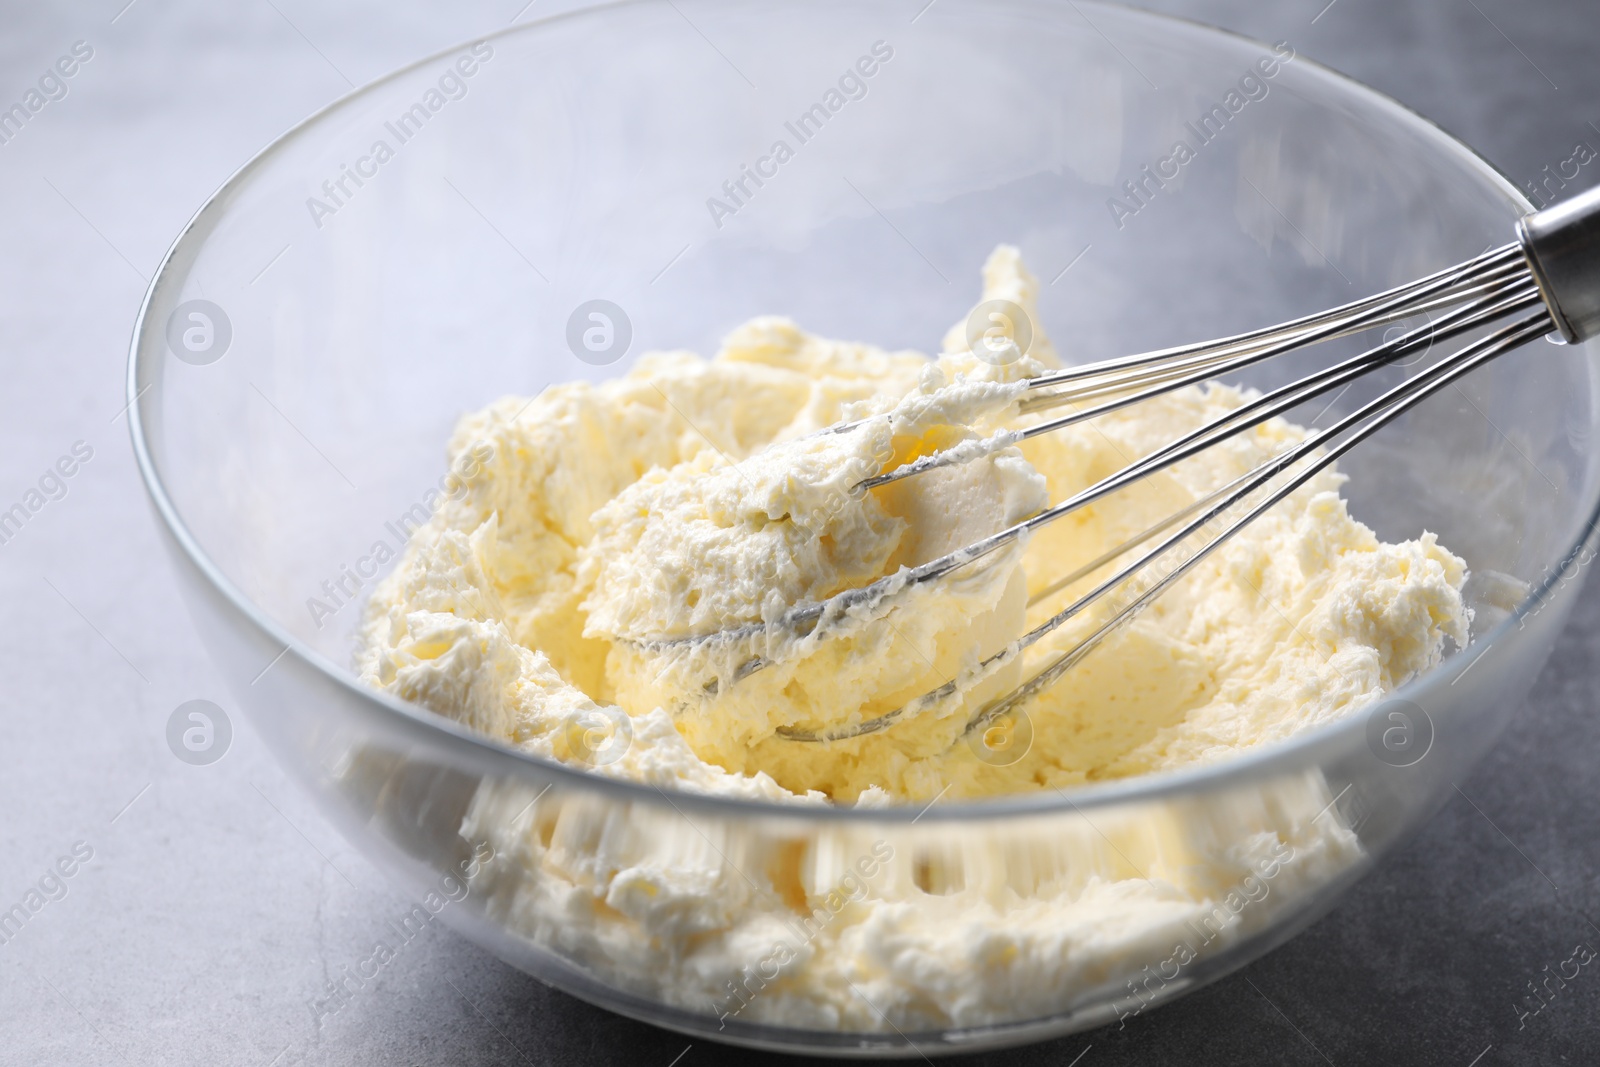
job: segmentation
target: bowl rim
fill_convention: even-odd
[[[215,564],[185,524],[165,486],[147,436],[143,397],[159,377],[160,367],[139,357],[153,329],[150,312],[158,294],[170,283],[178,260],[207,217],[221,210],[250,177],[284,145],[348,104],[477,43],[536,33],[549,26],[648,5],[652,0],[610,0],[604,3],[520,23],[452,45],[391,70],[320,107],[253,154],[214,191],[182,227],[164,255],[145,292],[132,330],[126,389],[130,435],[141,479],[172,541],[234,611],[293,658],[389,716],[402,731],[420,733],[456,749],[457,755],[508,775],[535,775],[577,790],[596,790],[622,800],[686,807],[723,817],[884,823],[939,822],[1051,816],[1229,788],[1248,780],[1300,772],[1318,762],[1317,754],[1344,754],[1364,728],[1364,715],[1353,714],[1219,762],[1073,787],[925,805],[905,801],[874,808],[795,800],[748,799],[659,787],[642,781],[598,773],[539,756],[479,732],[445,716],[362,684],[355,675],[311,648],[263,612]],[[1506,196],[1510,206],[1529,213],[1534,207],[1518,186],[1479,153],[1422,114],[1354,78],[1297,52],[1295,63],[1348,94],[1367,99]],[[1600,527],[1600,487],[1590,487],[1595,499],[1580,534],[1505,619],[1447,660],[1419,674],[1384,699],[1411,699],[1460,674],[1541,604]],[[1079,0],[1114,17],[1164,24],[1194,35],[1271,49],[1267,42],[1195,19],[1146,10],[1110,0]],[[1043,7],[1028,0],[1008,0],[1008,7]],[[1478,645],[1484,650],[1468,657],[1467,650]]]

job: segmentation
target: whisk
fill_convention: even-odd
[[[1015,661],[1023,651],[1121,588],[1135,594],[1101,624],[1004,695],[983,704],[966,722],[967,735],[983,728],[1048,687],[1230,538],[1373,433],[1431,395],[1508,351],[1557,330],[1570,345],[1600,334],[1600,188],[1520,219],[1514,241],[1451,268],[1331,310],[1239,335],[1076,367],[1030,379],[1019,408],[1024,414],[1075,405],[1073,412],[990,438],[990,448],[960,448],[935,453],[861,481],[856,494],[1041,435],[1313,345],[1426,313],[1437,318],[1360,354],[1256,397],[1025,521],[910,570],[791,610],[777,621],[722,630],[717,637],[737,639],[778,624],[804,635],[847,608],[881,599],[905,587],[935,581],[982,560],[1033,531],[1380,367],[1480,329],[1491,329],[1380,396],[1074,571],[1034,596],[1034,602],[1083,580],[1153,541],[1160,541],[977,667],[980,675]],[[777,734],[791,742],[838,742],[892,728],[960,692],[961,682],[954,679],[892,711],[826,731],[781,727]],[[1139,580],[1165,558],[1177,561],[1165,574],[1140,586]],[[734,682],[765,666],[757,657],[739,666]],[[1195,535],[1220,522],[1220,532],[1197,539]],[[853,423],[823,432],[849,432]]]

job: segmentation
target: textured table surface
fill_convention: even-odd
[[[168,714],[189,698],[229,702],[173,589],[128,449],[121,391],[127,337],[150,272],[187,216],[249,155],[319,105],[403,62],[510,23],[560,10],[556,1],[475,0],[446,5],[298,0],[96,0],[78,5],[8,4],[0,11],[0,99],[8,105],[81,40],[93,54],[0,157],[0,324],[6,385],[0,392],[0,499],[8,506],[75,447],[93,455],[0,554],[0,710],[0,905],[18,900],[65,856],[65,890],[0,949],[0,1064],[633,1064],[690,1067],[760,1058],[621,1020],[542,986],[440,928],[429,928],[336,1016],[317,1027],[308,1003],[331,973],[360,958],[378,927],[410,906],[296,793],[241,717],[226,760],[199,768],[175,760],[163,737]],[[1595,715],[1600,592],[1591,589],[1503,743],[1423,830],[1309,932],[1233,977],[1129,1024],[987,1059],[1088,1067],[1122,1064],[1587,1064],[1600,1062],[1600,974],[1588,968],[1535,1016],[1517,1017],[1527,982],[1600,937],[1585,915],[1600,914],[1600,720]],[[1577,141],[1600,148],[1600,7],[1591,0],[1161,0],[1153,6],[1294,46],[1398,98],[1471,144],[1520,183],[1571,157]],[[1585,168],[1575,187],[1600,178],[1600,161]]]

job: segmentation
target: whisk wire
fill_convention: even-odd
[[[957,694],[974,679],[1013,662],[1022,652],[1124,585],[1286,471],[1310,457],[1301,470],[1221,532],[1196,549],[1093,632],[1005,696],[986,705],[969,719],[964,734],[983,727],[1048,686],[1244,527],[1254,521],[1360,442],[1412,407],[1473,369],[1551,330],[1554,324],[1547,309],[1541,309],[1471,344],[1388,391],[1325,430],[1318,431],[1225,486],[1075,572],[1079,580],[1197,511],[1204,511],[1175,534],[970,671],[892,711],[852,725],[820,731],[781,727],[777,733],[788,740],[806,742],[840,741],[877,732],[935,707]],[[1499,301],[1497,305],[1469,310],[1452,327],[1457,333],[1475,327],[1491,314],[1496,317],[1540,303],[1536,293]],[[1377,352],[1404,346],[1419,330],[1372,351]],[[1354,427],[1355,431],[1333,445],[1327,443]],[[1067,586],[1057,582],[1053,592]]]
[[[1061,390],[1026,399],[1021,406],[1024,414],[1071,402],[1116,395],[1143,384],[1172,383],[1169,388],[1190,384],[1281,355],[1440,308],[1451,307],[1473,297],[1488,293],[1507,283],[1530,283],[1531,277],[1524,266],[1505,263],[1474,279],[1470,286],[1456,286],[1416,304],[1407,303],[1403,308],[1384,306],[1324,324],[1310,332],[1275,335],[1270,343],[1220,347],[1203,354],[1166,364],[1155,371],[1136,371],[1079,389]],[[1120,402],[1118,407],[1144,400],[1154,392]]]
[[[1412,407],[1483,364],[1551,331],[1554,325],[1547,310],[1542,309],[1444,359],[1424,373],[1395,388],[1333,426],[1266,463],[1250,481],[1148,554],[1024,637],[1031,644],[1076,615],[1138,573],[1228,509],[1364,417],[1372,416],[1347,438],[1329,447],[1276,490],[1179,564],[1093,632],[1009,694],[987,705],[969,720],[966,734],[988,724],[1060,678],[1113,632],[1132,619],[1215,550],[1356,445]]]
[[[1162,365],[1160,369],[1118,379],[1111,384],[1051,393],[1024,401],[1023,413],[1110,395],[1118,398],[1019,430],[996,435],[994,446],[1027,440],[1145,402],[1172,391],[1248,367],[1280,355],[1401,318],[1415,317],[1419,309],[1408,304],[1406,316],[1395,316],[1394,301],[1406,299],[1412,291],[1408,286],[1405,295],[1372,307],[1365,307],[1354,317],[1332,321],[1318,321],[1308,334],[1281,336],[1275,332],[1272,344],[1239,348],[1222,341],[1206,348],[1206,355]],[[1533,290],[1533,280],[1525,263],[1493,261],[1470,277],[1470,286],[1459,285],[1465,268],[1450,271],[1418,291],[1428,298],[1428,308],[1450,307],[1476,295],[1479,309],[1490,305],[1482,302],[1520,288]],[[973,453],[954,450],[926,456],[913,463],[861,481],[856,490],[876,488],[931,469],[965,461]],[[1058,375],[1032,379],[1032,388]],[[1129,394],[1128,390],[1143,385],[1149,387]],[[1439,335],[1420,331],[1435,341]],[[1072,373],[1081,375],[1087,368]]]
[[[1458,335],[1499,317],[1538,303],[1538,293],[1530,288],[1517,293],[1494,296],[1464,308],[1450,318],[1411,331],[1328,370],[1270,393],[1205,425],[1058,504],[1044,510],[1026,520],[914,569],[902,577],[905,584],[915,584],[943,577],[955,569],[980,560],[1019,537],[1086,506],[1158,470],[1164,469],[1260,422],[1288,410],[1310,397],[1360,377],[1377,364],[1392,360],[1418,346],[1425,337],[1432,341]],[[881,579],[861,589],[868,590],[896,579]]]
[[[1514,269],[1526,266],[1519,244],[1511,243],[1488,251],[1465,262],[1341,306],[1232,336],[1158,350],[1067,369],[1034,379],[1032,383],[1041,388],[1067,383],[1122,368],[1165,363],[1180,357],[1241,346],[1250,343],[1269,343],[1273,338],[1307,333],[1331,322],[1359,315],[1375,308],[1386,307],[1391,311],[1410,308],[1414,299],[1445,293],[1481,272],[1489,272],[1509,266]],[[1397,318],[1408,317],[1415,312],[1407,310]]]

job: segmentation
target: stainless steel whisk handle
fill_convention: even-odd
[[[1529,261],[1536,283],[1562,335],[1570,343],[1578,343],[1600,334],[1600,187],[1595,188],[1522,218],[1517,225],[1517,235]]]

